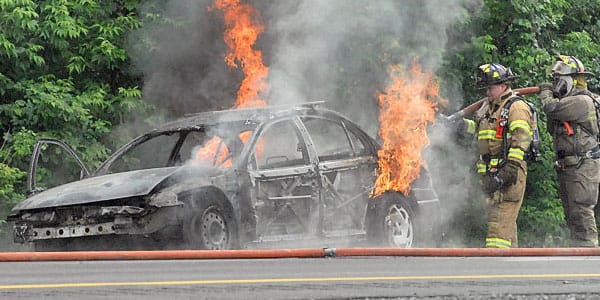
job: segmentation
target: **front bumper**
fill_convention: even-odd
[[[14,241],[18,243],[23,243],[41,240],[94,236],[114,234],[144,234],[143,228],[139,228],[133,221],[131,217],[116,217],[114,221],[94,224],[76,225],[53,226],[45,227],[34,227],[33,225],[25,223],[15,224],[13,232]]]
[[[103,215],[102,221],[97,221],[93,218],[87,219],[83,219],[83,222],[66,224],[57,224],[49,222],[42,222],[38,219],[33,218],[29,219],[23,217],[15,222],[13,229],[13,238],[15,243],[22,243],[33,242],[41,240],[87,237],[91,236],[120,235],[137,235],[150,234],[169,226],[177,224],[181,218],[177,216],[177,211],[175,207],[163,207],[151,213],[145,210],[132,207],[111,207],[109,208],[105,207],[100,210],[106,212],[118,212],[115,214]]]

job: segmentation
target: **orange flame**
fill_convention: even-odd
[[[240,4],[240,0],[215,0],[215,7],[223,12],[226,29],[224,35],[225,42],[230,50],[225,59],[226,63],[231,67],[241,67],[244,74],[244,78],[238,91],[235,107],[240,108],[266,106],[266,101],[260,98],[260,94],[266,91],[269,87],[267,83],[268,69],[263,63],[262,52],[252,48],[258,37],[264,30],[264,26],[257,20],[258,14],[250,5],[244,4]]]
[[[231,67],[242,67],[244,78],[238,90],[235,108],[262,107],[266,105],[266,101],[260,98],[260,94],[265,92],[268,88],[266,81],[268,74],[268,69],[263,63],[262,52],[252,48],[258,37],[264,30],[264,26],[256,20],[258,14],[250,5],[240,4],[240,0],[215,0],[214,7],[223,12],[226,29],[224,33],[225,42],[229,48],[229,52],[225,57],[225,62]],[[219,137],[213,137],[196,153],[195,162],[209,162],[214,159],[213,165],[220,165],[224,167],[232,167],[231,159],[227,159],[229,151]],[[251,131],[240,133],[239,137],[244,144],[248,141]],[[262,147],[260,143],[257,147],[259,152]]]
[[[439,98],[439,85],[434,80],[433,73],[423,73],[419,65],[413,64],[409,71],[396,64],[390,67],[391,82],[386,88],[384,93],[377,93],[380,109],[380,125],[379,134],[383,141],[382,149],[378,151],[379,159],[378,177],[370,197],[375,197],[389,190],[399,191],[407,195],[410,191],[410,184],[419,176],[421,167],[424,162],[422,156],[422,149],[430,143],[426,130],[428,124],[433,124]]]
[[[208,163],[212,166],[217,166],[225,168],[231,167],[233,163],[230,156],[229,157],[230,152],[226,145],[222,141],[218,136],[214,136],[203,145],[196,153],[194,163]],[[251,135],[252,131],[244,131],[238,135],[241,141],[246,144]]]
[[[232,162],[229,158],[229,149],[225,145],[220,138],[215,136],[207,142],[197,151],[194,163],[208,163],[212,166],[219,166],[227,168],[232,166]]]

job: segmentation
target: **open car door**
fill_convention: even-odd
[[[30,196],[49,188],[70,182],[79,180],[89,176],[89,172],[72,147],[59,140],[51,138],[40,138],[35,147],[32,156],[28,173],[27,186],[27,195]]]

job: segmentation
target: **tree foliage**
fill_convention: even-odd
[[[142,26],[135,13],[137,1],[126,0],[114,1],[102,1],[80,0],[75,1],[57,0],[38,1],[26,0],[0,0],[0,121],[0,131],[3,132],[0,151],[0,203],[6,205],[13,204],[23,198],[23,178],[32,149],[38,137],[46,136],[64,139],[77,150],[88,165],[95,165],[106,157],[112,144],[100,142],[111,132],[112,127],[125,121],[131,113],[144,107],[141,101],[140,79],[129,73],[129,61],[123,45],[126,33]]]

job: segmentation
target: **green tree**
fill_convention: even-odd
[[[25,170],[33,147],[38,137],[47,136],[64,140],[77,150],[86,164],[94,166],[107,156],[113,143],[108,142],[102,143],[103,138],[107,137],[115,125],[123,123],[132,112],[148,109],[141,103],[140,78],[127,72],[130,63],[123,45],[126,33],[142,26],[135,13],[138,1],[127,0],[107,1],[78,0],[74,1],[58,0],[35,1],[27,0],[0,0],[0,103],[0,131],[3,132],[0,151],[0,220],[6,213],[6,208],[23,199]]]

